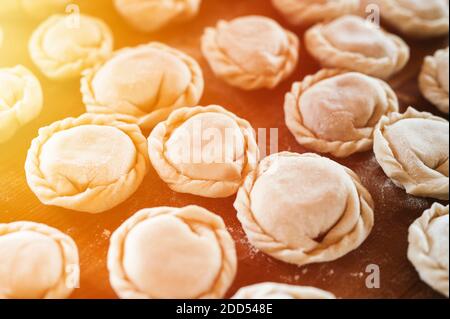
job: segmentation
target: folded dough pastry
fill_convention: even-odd
[[[312,287],[298,286],[277,283],[267,282],[241,288],[231,299],[336,299],[334,295],[326,291]]]
[[[0,299],[60,299],[69,297],[73,290],[79,284],[79,263],[78,250],[75,243],[70,237],[56,229],[50,227],[46,225],[29,222],[16,222],[8,224],[0,224],[0,254],[1,258],[0,277]]]
[[[442,112],[449,113],[449,47],[445,48],[447,49],[439,50],[432,56],[426,56],[419,79],[419,84],[422,94]]]
[[[219,106],[210,106],[206,107],[183,108],[172,113],[167,121],[160,123],[153,131],[148,139],[150,159],[159,175],[169,186],[174,191],[213,198],[227,197],[235,194],[247,174],[256,167],[259,159],[259,150],[255,139],[254,130],[248,122]]]
[[[93,113],[119,114],[128,116],[140,125],[141,129],[152,129],[155,125],[164,120],[174,110],[181,107],[197,105],[203,93],[204,85],[202,70],[195,60],[182,52],[160,43],[152,43],[117,51],[108,61],[85,72],[82,80],[81,91],[88,112]]]
[[[376,125],[382,116],[394,111],[398,111],[398,100],[395,93],[386,82],[363,74],[338,70],[324,69],[314,75],[306,77],[302,82],[294,83],[291,92],[286,95],[285,106],[285,117],[287,126],[300,144],[315,151],[322,153],[329,153],[337,157],[346,157],[355,153],[373,150],[373,133]]]
[[[407,193],[415,196],[430,197],[445,200],[449,200],[449,124],[447,120],[434,116],[430,113],[420,112],[410,107],[404,114],[394,113],[382,118],[375,131],[374,140],[374,150],[377,160],[388,177],[399,187],[406,189]]]
[[[36,118],[41,112],[43,105],[43,92],[39,81],[29,70],[19,65],[12,68],[8,68],[0,69],[0,143],[6,142],[16,133],[18,129]]]
[[[250,173],[238,193],[234,206],[237,211],[237,215],[251,244],[263,252],[279,260],[300,266],[308,264],[335,260],[347,254],[360,246],[371,232],[374,222],[374,204],[370,194],[361,183],[358,176],[351,170],[329,159],[313,154],[300,154],[286,152],[272,155],[261,161],[257,169]]]
[[[445,207],[436,202],[429,210],[425,211],[423,215],[413,223],[409,229],[409,240],[408,257],[418,272],[422,280],[437,291],[449,297],[449,206]]]
[[[449,4],[448,0],[375,0],[380,7],[380,12],[383,19],[389,24],[407,36],[418,38],[427,38],[446,35],[449,31]]]
[[[29,50],[32,60],[47,77],[53,79],[64,79],[80,77],[82,71],[106,60],[112,52],[113,48],[113,36],[111,30],[102,20],[85,15],[79,15],[76,24],[72,25],[67,16],[63,15],[53,15],[42,23],[32,34],[29,44]]]
[[[360,6],[360,0],[272,0],[273,5],[291,24],[299,26],[310,26],[316,23],[336,18],[348,14],[357,13]]]
[[[222,219],[218,216],[198,206],[189,206],[182,208],[161,207],[141,210],[125,222],[112,234],[108,256],[108,267],[111,285],[120,298],[127,299],[200,299],[223,298],[235,278],[237,267],[237,260],[235,244]]]
[[[128,22],[132,26],[137,29],[144,32],[152,32],[171,24],[183,22],[195,17],[198,13],[201,4],[201,0],[126,0],[114,0],[114,3],[117,10]]]
[[[119,121],[113,116],[85,114],[78,118],[68,118],[41,129],[37,138],[33,141],[26,160],[25,168],[28,185],[43,204],[58,206],[78,211],[93,213],[101,213],[118,205],[130,197],[140,185],[149,167],[147,151],[147,142],[137,125]]]
[[[67,7],[74,1],[68,0],[2,0],[0,7],[0,15],[8,15],[20,13],[25,13],[30,16],[39,19],[43,19],[54,13],[63,13]]]
[[[264,88],[274,88],[294,71],[298,61],[299,49],[299,40],[295,34],[282,28],[277,22],[269,18],[260,16],[247,16],[228,21],[220,21],[215,28],[207,28],[202,39],[202,51],[216,75],[231,85],[246,90],[252,90]]]
[[[381,78],[388,78],[403,69],[409,59],[410,54],[408,45],[400,38],[392,34],[388,33],[371,23],[360,17],[354,16],[344,16],[328,23],[316,25],[307,31],[305,35],[305,40],[306,46],[310,53],[325,67],[346,69],[356,71]]]

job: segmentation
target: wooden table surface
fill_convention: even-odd
[[[407,195],[387,178],[378,164],[372,152],[357,155],[338,161],[358,172],[376,202],[375,227],[367,241],[357,250],[334,262],[298,267],[277,261],[258,252],[249,245],[237,219],[233,205],[234,197],[226,199],[207,199],[175,193],[166,186],[152,169],[137,192],[127,202],[104,214],[92,215],[42,205],[27,186],[23,167],[30,142],[36,135],[39,128],[66,117],[77,116],[84,112],[78,80],[60,83],[46,80],[33,65],[27,52],[27,42],[37,22],[21,18],[1,18],[0,22],[5,32],[5,40],[0,52],[0,67],[22,64],[33,70],[39,77],[43,85],[45,97],[45,107],[40,117],[25,127],[10,141],[0,146],[0,223],[19,221],[31,221],[45,223],[57,228],[73,237],[79,247],[81,263],[81,286],[73,293],[72,298],[116,298],[109,283],[106,265],[106,258],[110,235],[121,223],[140,209],[158,206],[184,206],[190,204],[200,205],[222,216],[236,242],[239,263],[237,276],[228,296],[243,286],[265,281],[314,286],[331,291],[340,298],[440,298],[438,294],[421,282],[415,270],[406,258],[408,226],[425,211],[434,201]],[[283,103],[285,93],[290,89],[291,83],[317,71],[320,67],[310,58],[303,45],[299,65],[293,76],[273,91],[244,92],[230,87],[214,77],[200,51],[200,37],[204,28],[215,24],[217,20],[252,14],[258,14],[273,17],[302,37],[303,31],[288,26],[272,7],[269,0],[204,0],[200,16],[191,23],[151,35],[139,34],[126,25],[113,9],[110,0],[94,1],[80,0],[82,12],[103,18],[113,30],[117,48],[135,45],[155,40],[164,42],[188,53],[200,61],[205,77],[206,89],[201,105],[220,104],[251,122],[255,128],[279,128],[279,151],[306,152],[297,143],[284,124]],[[409,42],[412,49],[412,58],[407,68],[390,82],[400,98],[402,111],[409,105],[442,116],[439,112],[421,97],[416,80],[424,56],[433,53],[436,49],[448,46],[447,38],[423,42]],[[366,267],[374,263],[380,267],[381,285],[379,289],[366,288]]]

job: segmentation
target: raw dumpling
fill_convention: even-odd
[[[1,258],[0,277],[0,299],[60,299],[69,297],[74,288],[78,287],[79,279],[79,260],[77,246],[71,238],[58,230],[45,225],[29,222],[16,222],[8,224],[0,224],[0,254]]]
[[[216,75],[231,85],[246,90],[252,90],[264,88],[273,89],[293,72],[297,64],[299,52],[299,41],[296,35],[289,31],[284,29],[275,21],[269,18],[260,16],[247,16],[228,21],[219,21],[216,28],[207,28],[202,39],[202,51]]]
[[[84,15],[79,15],[77,25],[71,25],[66,15],[53,15],[45,21],[33,32],[29,45],[29,50],[32,60],[47,77],[53,79],[67,79],[80,77],[82,71],[106,60],[112,52],[113,48],[113,38],[112,33],[108,26],[102,21],[96,18]]]
[[[337,157],[346,157],[355,153],[373,150],[373,133],[376,125],[382,116],[398,110],[398,101],[395,93],[388,84],[381,80],[359,73],[325,69],[316,74],[305,78],[302,82],[298,82],[293,85],[291,92],[287,94],[285,102],[285,116],[287,126],[300,144],[315,151],[322,153],[329,153]]]
[[[40,114],[43,106],[43,92],[39,81],[29,70],[21,65],[11,68],[0,69],[0,144],[5,142],[11,138],[17,131],[21,127],[33,120]]]
[[[134,28],[144,32],[152,32],[171,24],[183,22],[188,20],[196,16],[199,10],[201,4],[201,0],[126,0],[114,0],[114,3],[117,10]]]
[[[407,193],[415,196],[428,197],[445,200],[449,200],[449,124],[446,120],[428,113],[422,113],[410,107],[404,114],[394,113],[382,118],[375,131],[374,144],[374,150],[377,160],[388,177],[399,187],[406,189]]]
[[[235,244],[222,219],[218,216],[198,206],[189,206],[182,208],[161,207],[141,210],[120,226],[112,235],[108,255],[108,267],[111,285],[120,298],[127,299],[209,299],[223,298],[235,278],[237,267],[237,260]]]
[[[6,15],[8,16],[23,13],[27,14],[29,16],[39,19],[44,19],[50,15],[56,13],[64,13],[72,1],[70,0],[2,0],[0,7],[0,15]]]
[[[344,15],[355,13],[358,11],[360,4],[360,0],[272,0],[273,6],[285,16],[285,17],[291,24],[301,26],[310,26],[316,23],[337,18]]]
[[[298,286],[267,282],[241,288],[232,298],[235,299],[306,299],[336,299],[334,295],[328,292],[312,287]]]
[[[422,94],[442,112],[449,113],[449,47],[445,48],[447,49],[439,50],[432,56],[426,56],[419,79],[419,84]]]
[[[30,187],[42,203],[79,211],[93,213],[101,213],[118,205],[130,197],[140,185],[149,168],[146,140],[137,125],[119,121],[116,117],[103,115],[85,114],[78,118],[69,118],[55,123],[39,130],[39,136],[33,141],[29,151],[25,166],[27,180]]]
[[[263,252],[279,260],[300,266],[309,264],[336,260],[359,247],[369,235],[374,224],[374,204],[370,194],[361,183],[357,175],[349,169],[329,159],[313,154],[300,154],[284,152],[272,155],[261,161],[257,169],[250,173],[238,193],[234,206],[237,211],[237,215],[251,244]]]
[[[422,280],[436,290],[448,297],[449,297],[449,206],[445,207],[436,202],[429,210],[425,211],[423,215],[413,223],[409,229],[409,240],[408,257],[418,272]]]
[[[181,107],[197,105],[203,93],[204,85],[203,75],[200,67],[194,59],[178,50],[174,49],[163,44],[156,42],[132,48],[127,48],[117,51],[108,61],[85,72],[81,88],[83,100],[89,113],[119,114],[129,117],[131,121],[137,122],[142,129],[152,129],[155,125],[164,120],[174,110]]]
[[[253,129],[248,122],[219,106],[209,106],[207,107],[183,108],[172,113],[167,121],[161,123],[154,129],[149,138],[149,155],[154,168],[171,189],[178,192],[213,198],[227,197],[235,194],[248,173],[255,168],[259,159],[259,152]]]
[[[308,50],[324,67],[335,68],[341,68],[356,71],[384,79],[388,78],[402,70],[407,63],[410,55],[408,46],[403,40],[392,34],[387,33],[372,23],[360,17],[354,16],[344,16],[328,23],[316,25],[307,31],[305,35],[305,42]]]

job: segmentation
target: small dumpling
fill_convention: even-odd
[[[286,299],[337,299],[334,295],[326,291],[312,287],[298,286],[269,282],[262,283],[244,287],[238,290],[238,292],[231,298],[234,299]]]
[[[112,52],[113,48],[113,36],[111,31],[107,25],[101,20],[96,18],[84,15],[80,15],[77,21],[68,21],[69,17],[62,15],[54,15],[49,18],[40,25],[32,34],[29,45],[29,50],[32,60],[47,77],[53,79],[63,79],[78,78],[85,69],[90,68],[107,59]]]
[[[4,143],[14,136],[18,129],[37,117],[41,112],[43,105],[43,93],[41,85],[39,81],[29,70],[20,65],[15,67],[0,69],[0,143]]]
[[[237,258],[235,244],[221,217],[195,205],[182,208],[160,207],[141,210],[122,224],[112,235],[108,255],[108,267],[111,285],[119,297],[125,299],[212,299],[223,298],[235,278],[237,267]]]
[[[297,26],[310,26],[316,23],[337,18],[344,15],[356,13],[360,6],[360,0],[272,0],[273,5],[288,21],[290,23]]]
[[[446,35],[449,31],[449,4],[448,0],[377,0],[375,1],[380,7],[380,12],[383,19],[390,25],[397,29],[402,33],[413,38],[427,38]]]
[[[358,176],[351,170],[327,158],[314,154],[300,154],[285,152],[268,156],[260,162],[257,168],[250,173],[238,193],[234,206],[237,211],[237,216],[251,244],[261,251],[279,260],[300,266],[313,263],[326,262],[338,259],[358,248],[368,237],[374,225],[374,203],[370,194],[362,184]]]
[[[422,94],[442,112],[445,113],[449,113],[449,47],[445,48],[447,49],[439,50],[432,56],[426,56],[419,79],[419,84]]]
[[[114,0],[115,9],[127,20],[130,25],[139,30],[145,32],[152,32],[172,24],[184,22],[196,16],[200,8],[201,0],[125,0]]]
[[[309,52],[325,67],[346,69],[385,79],[390,77],[404,68],[408,61],[410,56],[409,47],[403,40],[396,36],[388,33],[372,23],[360,17],[354,16],[344,16],[330,22],[314,26],[306,32],[305,37],[306,46]]]
[[[72,292],[79,285],[79,263],[78,250],[74,241],[68,235],[46,225],[29,222],[17,222],[8,224],[0,224],[0,254],[1,258],[0,277],[0,299],[57,299],[68,298]]]
[[[112,57],[103,63],[85,72],[82,79],[81,90],[86,108],[89,113],[109,114],[119,114],[138,124],[142,129],[151,129],[160,122],[166,119],[169,114],[177,108],[197,105],[203,94],[204,84],[202,71],[197,61],[180,51],[160,43],[153,43],[122,49],[114,53]]]
[[[285,118],[287,126],[300,144],[315,151],[322,153],[329,153],[337,157],[346,157],[358,152],[362,152],[372,150],[373,144],[373,133],[376,125],[382,116],[398,110],[399,106],[396,94],[386,82],[363,74],[338,70],[324,69],[314,75],[306,77],[302,82],[298,82],[293,85],[291,92],[287,94],[285,102]]]
[[[393,113],[382,118],[375,131],[374,144],[374,150],[377,160],[388,177],[399,187],[406,189],[407,193],[415,196],[428,197],[444,200],[449,200],[449,124],[447,120],[424,112],[420,112],[410,107],[405,114]]]
[[[59,13],[64,13],[68,7],[72,2],[71,0],[6,0],[2,0],[0,8],[0,15],[3,14],[8,15],[20,13],[24,13],[32,17],[39,19],[44,19],[52,14]]]
[[[119,121],[113,116],[85,114],[77,118],[69,118],[59,121],[39,130],[39,136],[33,140],[25,165],[25,169],[28,185],[42,203],[82,212],[99,213],[109,210],[128,199],[137,189],[140,185],[149,168],[146,140],[137,125]]]
[[[247,16],[228,21],[220,21],[215,28],[206,28],[202,40],[202,51],[216,76],[233,86],[246,90],[252,90],[264,88],[273,89],[293,72],[298,62],[299,50],[299,41],[296,35],[289,31],[284,29],[275,21],[269,18],[260,16]]]
[[[259,159],[259,151],[253,129],[248,122],[219,106],[210,106],[206,107],[182,108],[172,113],[166,121],[159,124],[152,132],[148,140],[149,144],[149,155],[153,166],[159,175],[168,185],[174,191],[212,198],[222,198],[231,196],[236,193],[247,174],[254,169]]]

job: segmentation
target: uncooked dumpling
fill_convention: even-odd
[[[39,19],[43,19],[54,13],[64,13],[67,8],[72,2],[71,0],[2,0],[0,7],[0,15],[8,15],[20,13],[25,13],[30,16]]]
[[[25,167],[28,184],[42,203],[79,211],[93,213],[100,213],[113,208],[129,198],[139,187],[149,167],[146,140],[137,125],[119,121],[113,116],[86,114],[78,118],[69,118],[55,123],[39,130],[39,135],[32,143],[26,162]]]
[[[251,244],[263,252],[279,260],[301,266],[307,264],[331,261],[338,259],[359,247],[371,232],[374,222],[374,204],[371,196],[353,171],[329,159],[313,154],[300,154],[284,152],[272,155],[261,161],[257,169],[250,173],[239,191],[234,205],[237,211],[237,215]]]
[[[108,268],[110,275],[111,285],[120,298],[127,299],[200,299],[223,298],[234,279],[237,268],[237,259],[234,241],[227,230],[223,221],[220,217],[198,206],[189,206],[182,208],[161,207],[141,210],[125,222],[112,234],[108,257]]]
[[[373,145],[373,133],[376,125],[382,116],[398,110],[398,101],[395,93],[386,82],[363,74],[338,70],[324,69],[314,75],[306,77],[302,82],[298,82],[293,85],[291,92],[287,94],[285,102],[285,112],[286,124],[299,143],[315,151],[322,153],[329,153],[337,157],[346,157],[355,153],[371,150]]]
[[[270,300],[279,299],[335,299],[334,295],[328,292],[312,287],[298,286],[276,283],[267,282],[241,288],[232,298],[235,299],[272,299]]]

